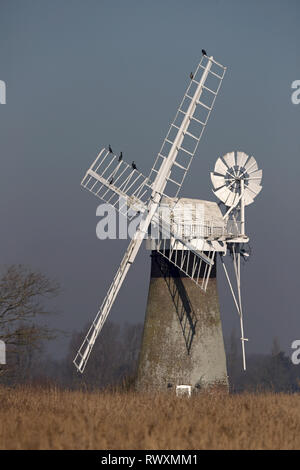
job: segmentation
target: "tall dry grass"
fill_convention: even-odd
[[[203,394],[189,398],[179,398],[167,393],[154,395],[128,392],[128,393],[65,391],[54,388],[34,388],[26,387],[14,389],[0,387],[0,449],[152,449],[282,449],[300,449],[300,395],[274,394],[245,394],[239,395]]]

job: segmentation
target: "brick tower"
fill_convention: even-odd
[[[137,390],[149,389],[158,390],[175,389],[177,385],[186,384],[197,390],[218,386],[228,389],[228,384],[225,353],[217,288],[217,276],[216,257],[217,251],[223,251],[222,242],[213,240],[214,236],[209,237],[206,230],[201,238],[202,242],[213,244],[215,251],[215,263],[210,272],[206,293],[193,281],[157,250],[157,240],[147,240],[147,247],[151,252],[151,272],[142,344],[139,361],[137,380]],[[183,210],[190,212],[191,225],[199,227],[199,219],[195,220],[194,208],[196,204],[202,206],[201,221],[201,227],[222,226],[223,222],[220,210],[217,203],[184,198],[176,206],[179,210],[176,218],[181,217]],[[203,268],[199,274],[200,278],[206,275]],[[178,259],[182,256],[182,252],[177,252]]]

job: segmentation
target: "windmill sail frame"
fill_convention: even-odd
[[[85,368],[96,339],[102,328],[130,267],[134,260],[151,223],[155,216],[163,196],[172,197],[169,186],[175,188],[175,197],[178,195],[207,123],[213,107],[227,68],[215,61],[213,57],[202,56],[200,63],[179,107],[178,111],[160,150],[148,179],[124,162],[118,162],[116,156],[108,157],[109,153],[102,150],[82,181],[82,185],[97,196],[115,206],[115,197],[125,196],[131,198],[132,207],[143,212],[143,216],[139,226],[127,249],[120,266],[101,306],[74,360],[74,364],[79,372],[83,372]],[[192,249],[192,245],[182,238],[173,233],[174,243],[180,243],[192,251],[195,258],[199,257],[206,265],[206,272],[209,272],[213,264],[214,252],[211,258],[200,252]],[[209,276],[205,276],[205,283],[201,286],[205,291]],[[101,167],[103,161],[109,158],[107,167]],[[215,81],[216,87],[211,87],[208,80]],[[184,270],[184,264],[178,263],[178,268]],[[198,130],[198,134],[192,130],[194,125]],[[219,72],[215,71],[212,67],[216,67]],[[191,142],[188,148],[187,139]],[[127,175],[122,181],[123,174]]]

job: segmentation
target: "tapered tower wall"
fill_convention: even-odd
[[[152,251],[151,274],[142,344],[139,361],[137,379],[137,390],[162,390],[175,389],[177,385],[185,384],[190,385],[196,390],[201,390],[213,387],[221,387],[228,390],[228,383],[224,345],[217,288],[216,267],[216,262],[212,269],[206,293],[201,290],[190,278],[185,276],[182,272],[156,251]]]

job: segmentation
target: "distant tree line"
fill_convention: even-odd
[[[143,328],[141,324],[128,324],[120,325],[107,320],[101,332],[101,337],[96,342],[83,375],[78,373],[73,363],[74,358],[87,330],[87,326],[79,333],[74,333],[71,338],[67,356],[63,359],[58,361],[54,361],[48,358],[45,365],[47,372],[47,377],[42,373],[40,379],[47,378],[61,386],[69,388],[101,389],[120,386],[127,388],[131,387],[134,381],[136,372]]]
[[[269,391],[278,392],[300,392],[300,366],[293,364],[291,360],[280,348],[279,342],[278,338],[274,338],[270,354],[251,354],[247,355],[247,371],[242,370],[242,358],[239,353],[240,347],[240,342],[236,336],[235,331],[233,331],[230,337],[225,341],[228,373],[231,392],[236,393],[245,391],[256,392],[265,392]]]
[[[33,356],[30,368],[26,374],[22,372],[9,379],[8,383],[20,383],[28,382],[40,384],[54,384],[63,388],[74,389],[86,389],[90,390],[120,387],[127,389],[134,387],[143,328],[142,324],[126,324],[122,326],[107,320],[102,332],[95,345],[84,374],[77,373],[73,360],[85,334],[86,328],[80,333],[74,333],[70,340],[68,353],[65,358],[56,361],[50,357],[42,357],[37,353],[38,358]],[[245,391],[254,392],[286,392],[291,393],[300,392],[300,366],[294,365],[286,354],[281,350],[275,339],[270,354],[248,354],[247,359],[247,371],[242,370],[242,358],[239,352],[240,344],[234,333],[225,341],[226,347],[227,367],[231,393],[240,393]],[[4,381],[5,375],[0,378],[0,383]]]
[[[80,333],[76,332],[71,336],[67,356],[58,360],[41,354],[41,349],[32,351],[30,364],[24,371],[24,361],[16,365],[0,377],[0,384],[13,385],[19,384],[54,385],[69,389],[81,389],[90,390],[121,387],[128,390],[134,383],[140,349],[141,337],[143,328],[141,324],[128,324],[122,325],[107,321],[102,330],[101,336],[95,344],[87,365],[84,374],[78,373],[73,363],[74,358],[87,330],[87,326]]]
[[[53,384],[66,388],[103,389],[109,387],[121,387],[128,389],[134,385],[142,336],[143,326],[139,324],[126,324],[122,326],[110,321],[106,322],[99,338],[96,342],[84,374],[77,373],[73,360],[86,332],[86,327],[80,332],[76,332],[71,336],[67,356],[60,360],[56,360],[43,354],[43,348],[46,340],[55,339],[60,332],[48,328],[42,320],[54,312],[49,308],[49,301],[59,293],[59,286],[57,282],[49,279],[43,274],[21,265],[14,265],[6,268],[0,277],[0,339],[7,344],[7,365],[0,365],[0,384],[14,385],[20,383]],[[236,393],[247,391],[300,392],[300,366],[292,364],[291,359],[281,350],[278,339],[274,339],[270,354],[253,354],[247,356],[247,371],[242,371],[242,360],[240,354],[240,343],[234,331],[225,342],[228,374],[231,392]]]

